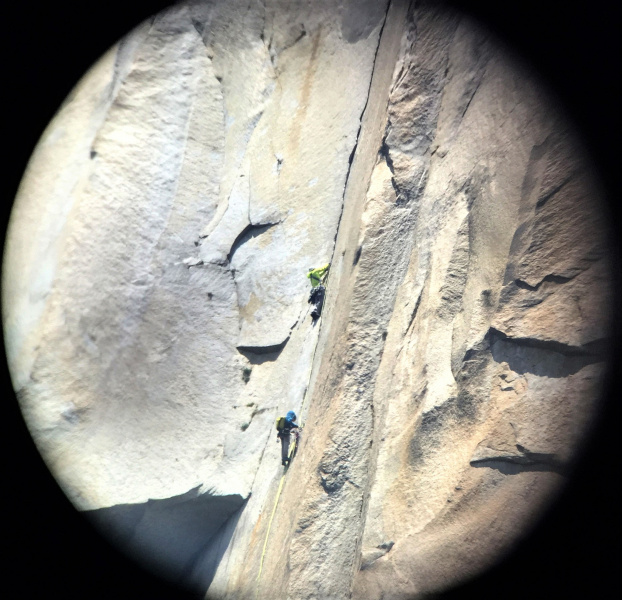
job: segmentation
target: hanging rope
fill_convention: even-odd
[[[285,477],[285,471],[280,480],[275,501],[269,522],[262,551],[259,570],[257,578],[256,589],[256,593],[255,598],[257,598],[259,593],[259,588],[262,570],[270,531],[273,519],[275,514],[279,499],[282,489]]]

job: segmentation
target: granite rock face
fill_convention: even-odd
[[[172,579],[216,598],[407,598],[450,587],[492,564],[526,531],[565,481],[594,414],[607,363],[612,291],[606,212],[573,132],[520,64],[479,26],[430,2],[234,1],[180,3],[133,31],[87,73],[46,130],[28,167],[13,210],[3,264],[3,324],[11,373],[24,416],[40,451],[70,499],[119,544]],[[298,453],[283,482],[273,419],[293,408],[305,425]],[[309,317],[307,271],[332,262],[324,313],[315,327]]]

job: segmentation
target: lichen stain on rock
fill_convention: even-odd
[[[248,321],[253,321],[256,317],[256,312],[262,307],[262,303],[258,297],[253,293],[251,293],[250,299],[245,305],[240,308],[240,317]]]
[[[308,63],[304,69],[303,81],[300,86],[299,99],[297,109],[294,115],[289,133],[287,149],[289,150],[288,154],[297,155],[301,137],[301,126],[305,123],[310,101],[312,88],[315,82],[315,77],[318,67],[318,54],[322,33],[322,28],[320,24],[315,32],[310,35],[311,41],[310,40],[311,49],[309,54]]]

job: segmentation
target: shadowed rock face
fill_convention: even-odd
[[[132,555],[138,557],[143,564],[184,587],[199,589],[208,589],[220,560],[232,536],[245,502],[240,495],[214,495],[209,492],[199,493],[199,487],[187,493],[176,497],[135,504],[123,504],[83,512],[85,516],[111,541]]]
[[[426,2],[226,1],[179,4],[134,30],[89,71],[48,127],[29,164],[13,210],[3,264],[3,320],[10,370],[23,413],[40,451],[67,494],[112,540],[173,580],[217,598],[407,598],[446,588],[486,568],[523,535],[566,479],[598,403],[610,342],[611,275],[606,214],[573,133],[531,78],[490,35],[465,18]],[[274,439],[274,418],[292,408],[306,424],[298,453],[286,475],[265,551],[264,545],[281,475],[280,450]],[[323,316],[315,327],[309,317],[307,269],[332,262]]]

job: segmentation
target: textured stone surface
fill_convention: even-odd
[[[522,68],[470,20],[428,3],[232,1],[182,3],[131,32],[84,77],[45,132],[25,175],[12,216],[3,267],[3,319],[10,369],[24,415],[41,452],[71,500],[100,524],[111,537],[175,580],[219,598],[407,598],[446,588],[485,568],[511,548],[566,479],[594,411],[605,368],[610,329],[611,289],[606,220],[593,181],[572,132]],[[301,414],[305,427],[298,455],[287,473],[264,554],[264,544],[282,472],[273,419],[290,408]],[[308,316],[306,269],[332,261],[325,309],[317,327]]]

